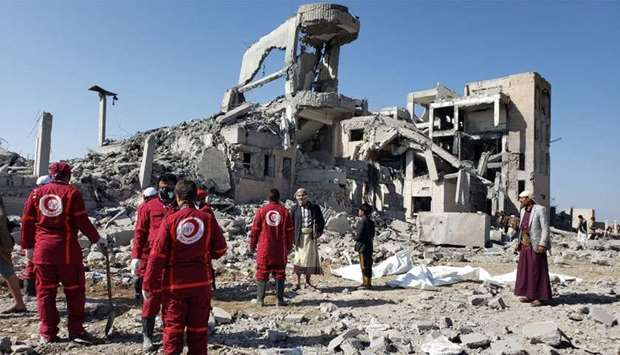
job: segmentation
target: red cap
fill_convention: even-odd
[[[54,163],[50,165],[49,170],[49,174],[53,180],[58,180],[69,181],[71,176],[71,166],[64,161],[60,161]]]
[[[200,201],[204,201],[207,196],[208,196],[208,192],[206,190],[202,189],[198,189],[197,192],[197,199]]]

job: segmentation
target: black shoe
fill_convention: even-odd
[[[276,305],[278,307],[283,306],[287,306],[287,302],[284,299],[285,280],[276,280],[276,292],[277,296]]]
[[[257,281],[257,293],[256,304],[261,307],[265,306],[264,305],[264,299],[266,290],[267,282],[268,281]]]
[[[151,317],[147,318],[142,318],[143,332],[143,352],[153,352],[156,348],[154,342],[153,336],[155,323],[155,317]]]
[[[69,340],[76,343],[83,345],[92,345],[100,343],[100,339],[85,331],[83,333],[79,334],[70,334],[69,336]]]

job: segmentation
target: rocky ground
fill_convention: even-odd
[[[227,258],[219,263],[209,348],[212,354],[322,354],[340,352],[345,354],[420,353],[449,354],[584,354],[589,353],[618,354],[620,350],[620,327],[617,322],[620,311],[620,271],[618,240],[591,241],[583,249],[574,242],[574,233],[554,234],[555,250],[549,259],[552,272],[579,277],[579,282],[553,282],[554,300],[550,305],[537,308],[518,302],[509,285],[504,287],[488,283],[464,282],[431,290],[395,289],[385,285],[393,276],[376,280],[373,291],[355,291],[356,282],[338,278],[330,274],[331,268],[344,264],[349,257],[345,250],[349,245],[346,235],[326,234],[321,246],[326,274],[315,279],[320,289],[307,288],[294,292],[290,269],[287,287],[288,307],[276,308],[272,286],[263,309],[251,303],[256,290],[252,276],[252,261],[244,249],[245,232],[240,222],[222,215],[231,250]],[[29,313],[25,315],[0,316],[0,352],[34,352],[42,354],[141,354],[141,331],[139,306],[132,298],[131,279],[126,266],[129,245],[115,248],[114,278],[114,312],[116,316],[113,333],[99,345],[86,347],[68,342],[41,346],[37,342],[38,318],[33,300],[28,301]],[[397,242],[403,232],[387,226],[382,233],[392,233],[379,244],[377,255],[388,256],[388,249],[411,249],[415,264],[463,266],[468,265],[483,267],[493,275],[513,271],[516,265],[510,245],[495,242],[492,248],[478,249],[427,247],[411,242]],[[102,336],[108,313],[103,270],[96,251],[91,251],[88,257],[90,268],[87,274],[87,330]],[[11,298],[3,287],[0,307],[8,306]],[[64,316],[63,295],[59,292],[59,308]]]

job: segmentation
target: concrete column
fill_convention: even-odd
[[[415,157],[415,153],[413,149],[410,149],[406,151],[406,157],[405,178],[407,180],[412,180],[415,176]]]
[[[99,92],[99,103],[98,126],[98,145],[100,148],[104,144],[106,137],[106,112],[107,98],[105,94]]]
[[[151,182],[152,168],[153,159],[156,146],[156,137],[152,134],[145,138],[143,151],[143,155],[140,168],[139,179],[141,189],[144,189],[150,186]]]
[[[51,113],[43,112],[39,125],[38,135],[36,139],[36,147],[34,167],[33,172],[33,176],[38,177],[48,174],[50,158],[52,121],[53,117]]]

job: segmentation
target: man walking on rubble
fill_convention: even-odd
[[[0,195],[0,276],[5,279],[7,283],[14,300],[14,305],[11,307],[0,312],[1,314],[18,313],[26,312],[26,307],[24,303],[19,284],[19,280],[15,273],[12,262],[12,251],[15,243],[10,233],[11,229],[9,221],[6,214],[2,197]]]
[[[578,215],[577,236],[577,240],[580,244],[584,244],[587,240],[588,239],[587,232],[587,223],[585,219],[582,215]]]
[[[132,258],[130,266],[131,271],[136,277],[135,289],[142,290],[143,276],[148,264],[150,250],[151,250],[161,224],[167,215],[173,214],[176,208],[176,203],[174,195],[174,188],[178,178],[172,174],[162,174],[158,180],[158,197],[144,202],[138,209],[136,216],[136,220],[132,250],[131,255]],[[159,313],[161,305],[160,293],[155,293],[147,300],[143,300],[142,311],[143,345],[143,351],[150,351],[154,350],[153,335],[156,317]]]
[[[296,290],[301,289],[301,274],[305,275],[307,285],[313,288],[317,288],[311,282],[311,275],[316,274],[323,274],[318,251],[318,239],[323,233],[325,222],[321,210],[319,206],[310,202],[306,190],[301,188],[296,191],[295,196],[298,203],[292,207],[290,212],[294,225],[294,241],[295,245],[294,268],[294,272],[297,276],[297,283]]]
[[[293,246],[293,225],[288,211],[280,202],[280,195],[278,189],[271,189],[268,198],[269,202],[260,208],[255,214],[250,234],[250,251],[256,254],[257,305],[263,307],[266,288],[270,274],[273,274],[276,281],[276,291],[277,297],[276,306],[285,306],[284,296],[285,280],[285,270],[289,254]]]
[[[39,330],[43,344],[58,341],[58,325],[60,321],[56,304],[57,283],[62,283],[67,303],[69,339],[78,342],[92,343],[95,339],[83,329],[85,298],[85,277],[82,256],[82,251],[78,242],[77,231],[81,231],[92,243],[98,243],[102,252],[107,253],[107,242],[100,236],[88,217],[82,197],[78,189],[69,184],[71,176],[71,167],[65,162],[52,163],[49,169],[51,182],[32,191],[26,200],[22,218],[21,245],[26,251],[28,260],[32,260],[35,266],[37,306],[41,322]]]
[[[145,302],[158,293],[162,293],[164,322],[163,349],[165,354],[179,354],[183,351],[184,335],[187,335],[188,354],[207,354],[208,334],[208,322],[211,306],[211,261],[225,255],[227,248],[226,242],[212,215],[197,210],[195,206],[197,189],[194,182],[185,180],[177,183],[175,189],[178,211],[165,217],[154,241],[149,257],[148,265],[144,277],[143,290]]]
[[[519,302],[530,303],[534,307],[541,306],[552,297],[546,252],[551,249],[551,245],[549,231],[549,224],[547,218],[547,213],[545,207],[537,204],[533,200],[529,191],[524,191],[519,194],[519,201],[521,206],[520,216],[521,215],[519,242],[516,250],[519,254],[517,273],[514,294],[521,297]]]
[[[355,249],[359,254],[360,265],[362,273],[363,282],[359,288],[368,290],[372,288],[372,277],[373,255],[373,242],[375,234],[375,224],[370,217],[372,212],[372,208],[369,204],[365,203],[358,208],[358,215],[361,219],[357,227],[357,232],[354,238],[355,242]]]

